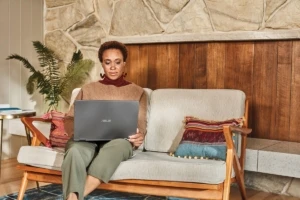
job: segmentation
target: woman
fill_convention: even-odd
[[[63,191],[64,199],[71,200],[82,200],[87,195],[95,189],[102,183],[107,183],[121,162],[127,160],[132,156],[133,150],[142,144],[146,131],[146,121],[147,99],[146,93],[144,92],[143,88],[125,80],[124,77],[127,54],[127,50],[124,44],[116,41],[110,41],[101,45],[98,54],[99,59],[102,64],[105,73],[102,80],[84,85],[76,98],[78,100],[138,100],[139,104],[138,127],[137,132],[130,136],[128,140],[124,139],[116,139],[109,142],[75,142],[72,137],[68,142],[66,146],[66,152],[62,167]],[[65,127],[66,131],[69,135],[73,135],[74,117],[74,108],[72,106],[65,120]]]

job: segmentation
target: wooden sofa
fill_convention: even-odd
[[[218,199],[229,200],[230,186],[232,182],[237,182],[241,193],[242,199],[247,199],[244,184],[244,166],[246,143],[246,139],[251,130],[247,128],[248,124],[248,105],[243,91],[227,90],[211,90],[189,89],[160,89],[149,94],[150,98],[150,108],[148,119],[147,136],[145,140],[145,148],[154,149],[146,143],[151,140],[150,135],[158,130],[154,127],[158,125],[159,121],[163,121],[167,115],[164,112],[159,115],[154,115],[153,112],[158,112],[159,109],[166,104],[170,105],[182,102],[184,107],[191,107],[190,112],[194,112],[192,107],[197,100],[197,98],[204,99],[208,96],[214,97],[213,93],[220,93],[220,97],[217,101],[227,100],[223,106],[227,109],[239,107],[244,109],[243,115],[245,119],[244,128],[236,128],[225,126],[224,131],[227,147],[227,152],[226,161],[219,161],[224,163],[224,179],[219,183],[189,181],[171,180],[144,179],[130,178],[116,180],[112,180],[107,184],[101,184],[98,189],[103,189],[126,192],[163,196],[169,196],[190,198],[197,199]],[[49,169],[28,165],[28,163],[19,164],[17,168],[24,171],[24,175],[19,193],[18,200],[22,200],[29,180],[34,181],[61,184],[61,171],[57,170]],[[21,119],[25,126],[32,134],[32,139],[31,148],[37,148],[41,145],[46,143],[47,139],[37,128],[32,122],[41,121],[45,122],[46,120],[36,117],[25,117]],[[241,143],[238,153],[232,139],[233,132],[238,132],[241,136]],[[236,102],[235,99],[226,93],[236,93],[240,101]],[[194,99],[190,102],[186,102],[188,96]],[[196,161],[205,164],[206,160],[198,160]],[[189,115],[195,113],[186,113],[184,112],[180,115]],[[195,108],[196,112],[202,112],[200,108]],[[176,159],[183,159],[180,161],[185,162],[184,158],[173,158]],[[216,99],[209,101],[203,101],[213,103]],[[139,151],[141,156],[146,152]],[[23,158],[27,154],[19,154]],[[211,178],[217,174],[210,174]],[[161,119],[157,119],[157,116],[161,116]],[[161,104],[158,107],[154,104]],[[176,98],[176,103],[172,101]],[[214,168],[214,164],[209,167]],[[223,109],[222,104],[219,108]],[[233,117],[242,117],[240,116],[230,116]],[[161,152],[163,155],[167,152]],[[226,95],[223,99],[222,95]],[[153,153],[149,150],[149,154]],[[234,173],[231,172],[234,168]],[[181,118],[183,116],[176,116]],[[207,105],[202,105],[202,107]]]

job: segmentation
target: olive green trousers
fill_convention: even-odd
[[[75,142],[72,137],[68,142],[66,146],[66,151],[64,159],[62,166],[62,173],[63,191],[64,199],[66,199],[70,193],[76,193],[79,200],[84,200],[84,189],[87,175],[90,175],[98,179],[102,182],[107,183],[110,179],[121,162],[127,160],[132,156],[133,152],[132,146],[130,142],[124,139],[116,139],[109,142],[101,142],[97,143],[93,142]]]

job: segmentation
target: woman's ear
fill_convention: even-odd
[[[123,62],[123,71],[126,71],[127,66],[126,68],[126,62]]]
[[[122,75],[124,79],[127,75],[126,70],[126,62],[123,62],[123,72]]]

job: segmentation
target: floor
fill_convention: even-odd
[[[22,172],[16,169],[15,167],[17,163],[16,159],[10,159],[2,161],[1,175],[0,188],[0,196],[13,193],[18,192],[21,182],[22,176]],[[250,189],[247,189],[247,194],[248,200],[300,200],[300,198],[284,196],[283,195],[279,195],[263,192]],[[241,200],[240,195],[238,189],[234,186],[232,186],[231,191],[230,200]],[[27,188],[35,188],[37,183],[30,181]],[[44,183],[40,183],[41,187],[43,185],[48,185]]]

